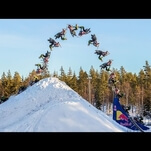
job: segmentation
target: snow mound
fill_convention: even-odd
[[[50,77],[41,80],[33,85],[34,86],[29,86],[26,90],[19,94],[15,96],[11,96],[8,100],[0,105],[0,122],[0,131],[3,132],[121,132],[127,130],[121,126],[114,121],[104,113],[93,106],[87,101],[85,100],[77,93],[63,82],[58,79],[59,78]]]

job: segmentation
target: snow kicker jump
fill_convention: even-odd
[[[142,132],[144,132],[144,131],[149,129],[150,128],[144,125],[145,124],[139,123],[140,122],[134,120],[122,107],[119,101],[119,98],[117,97],[115,97],[113,103],[113,120],[114,120],[121,125],[133,130],[138,130]]]

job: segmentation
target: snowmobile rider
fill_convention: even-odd
[[[87,34],[91,32],[90,29],[91,28],[86,28],[86,30],[84,26],[79,26],[80,30],[79,34],[77,35],[81,36]]]
[[[101,59],[104,59],[102,58],[106,56],[110,54],[109,53],[108,51],[96,50],[95,49],[95,54],[99,55],[98,58],[99,59],[102,61],[104,61]]]
[[[108,83],[111,84],[113,84],[115,87],[116,89],[116,82],[117,84],[116,75],[114,72],[112,72],[109,77]]]
[[[123,92],[122,94],[118,88],[115,88],[115,92],[114,90],[115,94],[115,96],[119,98],[121,98],[125,95],[124,94]]]
[[[39,58],[47,58],[45,57],[50,58],[50,54],[52,53],[47,50],[47,51],[44,56],[44,54],[41,54]]]
[[[48,67],[45,65],[41,66],[41,64],[35,64],[36,67],[37,65],[37,69],[36,73],[38,74],[42,72],[44,71],[42,70],[44,70]]]
[[[91,34],[91,40],[88,41],[88,47],[91,43],[96,47],[100,46],[99,45],[98,41],[97,43],[97,38],[95,34]]]
[[[103,63],[104,64],[100,65],[101,69],[104,69],[105,67],[106,71],[111,71],[110,68],[112,61],[112,60],[107,61],[109,62]]]
[[[49,48],[50,46],[50,50],[52,50],[52,48],[61,46],[60,43],[55,41],[54,39],[50,38],[48,40],[50,43]]]
[[[55,35],[55,39],[60,38],[62,39],[60,40],[67,40],[66,36],[65,38],[66,30],[67,29],[61,29],[63,30]]]
[[[44,54],[41,54],[39,58],[42,58],[45,63],[47,63],[49,58],[50,58],[50,54],[52,53],[47,50],[47,51],[44,56]]]
[[[71,33],[72,37],[77,36],[75,30],[79,29],[78,28],[78,27],[77,23],[76,26],[73,26],[69,24],[68,27],[70,31],[70,35]]]

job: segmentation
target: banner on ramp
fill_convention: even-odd
[[[121,125],[133,130],[138,130],[142,131],[150,129],[149,128],[143,124],[138,122],[134,120],[133,119],[133,118],[129,116],[129,115],[122,107],[119,101],[119,98],[114,98],[113,105],[113,120],[114,120]]]

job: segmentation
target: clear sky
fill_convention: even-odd
[[[95,107],[85,100],[63,82],[62,82],[56,78],[46,78],[29,87],[24,91],[16,96],[12,96],[6,101],[0,105],[0,132],[135,132],[123,126],[122,126],[114,121],[111,116],[106,115],[106,113],[99,110]]]
[[[49,68],[50,73],[57,71],[60,75],[60,69],[62,65],[67,74],[69,67],[78,74],[81,66],[88,73],[92,65],[96,70],[100,70],[100,65],[112,58],[113,62],[111,67],[115,68],[119,70],[122,65],[127,72],[138,73],[142,69],[145,64],[146,59],[151,65],[151,19],[0,19],[0,77],[4,71],[6,74],[10,68],[12,75],[16,71],[20,73],[20,75],[26,77],[33,69],[37,70],[36,69],[35,63],[41,63],[41,61],[38,57],[42,54],[45,54],[48,49],[50,52],[49,46],[49,42],[47,41],[50,37],[53,38],[55,34],[59,32],[69,24],[73,25],[77,24],[80,26],[84,26],[87,28],[91,28],[91,33],[88,34],[81,37],[72,37],[68,29],[66,34],[67,40],[63,41],[60,38],[55,40],[60,42],[61,46],[60,48],[54,48],[51,54],[49,62]],[[88,46],[88,42],[91,38],[91,34],[95,34],[97,37],[99,44],[100,42],[99,50],[107,50],[111,53],[104,58],[102,63],[98,58],[98,56],[94,53],[97,48],[92,45]]]

